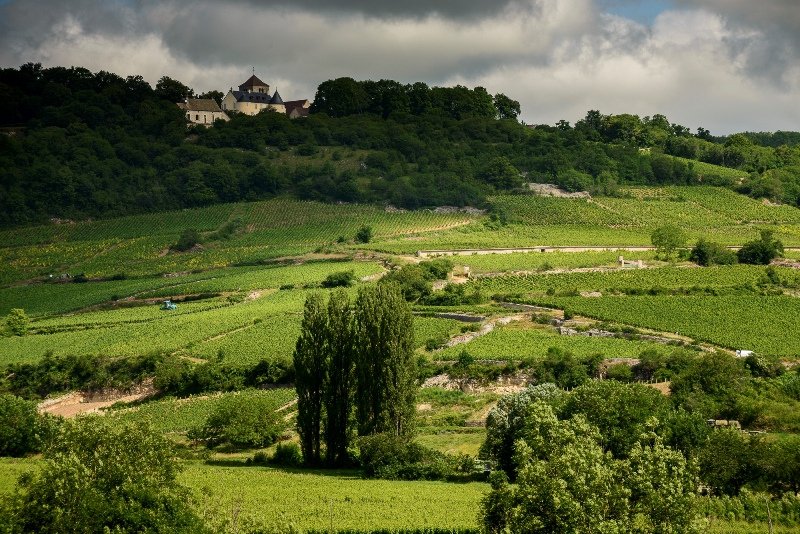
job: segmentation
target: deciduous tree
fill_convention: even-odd
[[[327,316],[323,297],[319,292],[307,297],[301,327],[301,332],[296,344],[293,359],[295,371],[295,386],[298,396],[298,406],[297,427],[304,459],[309,463],[318,463],[321,458],[321,438],[323,411],[325,398],[324,389],[328,364],[327,342],[328,336]]]
[[[355,312],[356,324],[355,335],[356,357],[356,405],[359,436],[383,432],[400,436],[409,434],[412,428],[416,390],[416,362],[414,358],[413,321],[410,307],[396,284],[390,282],[364,288],[359,292]]]

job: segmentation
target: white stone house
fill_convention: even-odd
[[[212,126],[215,120],[221,120],[226,121],[230,120],[228,116],[213,99],[204,99],[192,98],[176,104],[184,111],[187,121],[192,124],[198,124],[208,126]]]

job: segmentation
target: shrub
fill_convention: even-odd
[[[609,366],[606,372],[606,377],[609,379],[624,382],[629,382],[633,381],[634,375],[632,367],[624,363],[620,363]]]
[[[383,278],[382,282],[394,282],[399,285],[404,298],[410,302],[414,302],[431,294],[432,290],[432,285],[425,269],[418,265],[406,265],[401,268],[393,271]]]
[[[190,432],[190,438],[203,441],[210,447],[222,444],[228,444],[238,447],[266,447],[275,442],[284,430],[283,420],[275,412],[275,407],[269,399],[242,392],[222,398],[216,405],[203,426]]]
[[[341,272],[330,273],[321,283],[322,287],[326,288],[345,287],[349,287],[353,285],[355,281],[355,276],[353,271],[339,271]]]
[[[298,467],[302,465],[303,461],[303,457],[299,445],[293,442],[288,442],[286,443],[279,443],[272,457],[270,458],[269,463],[276,465],[288,467]]]
[[[372,478],[411,480],[440,480],[454,477],[460,473],[470,473],[472,462],[463,457],[451,456],[415,443],[404,437],[399,437],[387,434],[377,434],[372,436],[362,437],[359,441],[360,458],[365,478]]]
[[[173,247],[174,250],[181,251],[186,251],[190,249],[201,242],[201,238],[199,232],[195,229],[185,229],[176,244]]]
[[[21,489],[9,499],[5,516],[0,519],[6,532],[164,532],[187,533],[208,531],[189,505],[189,493],[177,484],[176,477],[178,469],[170,441],[141,423],[121,423],[97,417],[85,417],[65,422],[47,446],[40,472],[20,478]]]
[[[357,242],[366,244],[370,242],[373,236],[373,231],[370,226],[364,225],[359,228],[356,233],[355,238]]]
[[[39,450],[42,443],[43,434],[46,434],[47,424],[43,417],[38,414],[36,403],[22,399],[13,395],[3,394],[0,398],[0,456],[6,456],[19,457]]]
[[[737,258],[736,253],[715,242],[710,242],[701,238],[690,252],[689,260],[701,266],[720,265],[729,265],[737,262]]]
[[[767,265],[775,258],[783,255],[784,248],[782,242],[773,238],[773,233],[768,230],[762,230],[760,239],[745,243],[737,253],[738,260],[742,263]]]
[[[453,263],[450,259],[442,258],[421,262],[418,264],[425,274],[425,277],[430,280],[445,280],[454,267]]]
[[[19,336],[23,336],[28,332],[30,321],[24,310],[19,308],[13,308],[8,315],[6,321],[8,328],[13,335]]]

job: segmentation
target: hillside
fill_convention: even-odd
[[[187,130],[176,102],[175,79],[154,89],[138,77],[123,78],[106,72],[94,74],[82,68],[48,68],[30,64],[0,72],[0,81],[9,97],[0,118],[5,134],[0,139],[0,226],[15,227],[53,220],[82,220],[271,198],[286,195],[305,200],[374,203],[412,209],[445,205],[485,207],[487,196],[514,190],[524,182],[557,183],[570,190],[614,195],[620,185],[639,184],[679,185],[698,184],[725,186],[758,197],[797,206],[800,150],[797,146],[762,147],[745,135],[727,137],[722,143],[691,135],[685,127],[671,124],[662,116],[603,115],[594,110],[576,124],[528,126],[516,123],[515,102],[504,95],[491,96],[480,88],[429,88],[424,84],[331,80],[320,85],[311,117],[294,121],[281,114],[237,115],[230,122]]]

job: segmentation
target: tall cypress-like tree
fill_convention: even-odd
[[[297,428],[303,455],[307,463],[319,463],[321,456],[320,452],[322,416],[324,401],[324,391],[327,369],[327,350],[326,343],[328,327],[325,306],[322,294],[313,294],[306,299],[300,337],[297,341],[293,359],[295,371],[295,386],[298,397],[298,407]]]
[[[385,432],[398,436],[407,435],[411,432],[416,390],[416,363],[413,356],[413,319],[410,307],[403,297],[400,287],[394,283],[382,283],[375,286],[365,287],[360,290],[356,305],[355,323],[356,373],[356,405],[359,436]]]
[[[352,309],[348,295],[343,288],[331,294],[327,307],[328,323],[327,334],[328,366],[327,381],[325,385],[325,404],[326,410],[324,436],[326,445],[326,459],[330,465],[344,465],[348,460],[347,450],[351,433],[351,413],[353,405],[354,373],[354,327]]]

